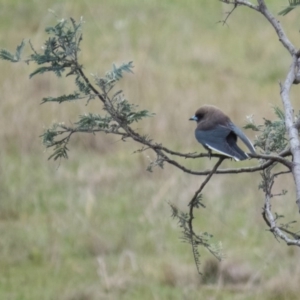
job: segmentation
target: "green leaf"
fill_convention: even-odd
[[[254,131],[259,131],[259,126],[258,126],[253,123],[248,123],[242,128],[246,129],[250,129]]]
[[[90,88],[86,82],[78,75],[75,80],[75,84],[76,84],[80,92],[81,92],[86,95],[88,95],[90,92]]]
[[[16,52],[15,56],[18,62],[19,60],[20,62],[21,56],[21,54],[24,48],[25,44],[24,40],[23,39],[21,43],[18,47],[17,45]]]
[[[40,104],[43,104],[47,102],[56,102],[61,103],[67,101],[77,100],[80,99],[80,94],[76,92],[74,94],[64,95],[57,97],[46,97],[42,99],[42,103]]]
[[[280,120],[285,121],[285,116],[283,111],[278,107],[274,106],[273,108],[275,113],[278,117]]]
[[[68,156],[67,151],[69,151],[69,149],[65,146],[67,145],[60,146],[62,145],[58,145],[54,151],[52,155],[49,156],[48,160],[52,159],[52,157],[55,161],[59,158],[63,158],[68,159]]]
[[[300,0],[289,0],[289,4],[291,4],[277,14],[284,16],[294,9],[298,6],[300,5]]]
[[[53,146],[54,142],[54,138],[59,134],[56,131],[56,126],[52,127],[54,128],[48,129],[40,136],[42,139],[43,144],[47,147],[49,147]]]
[[[15,54],[13,54],[7,50],[3,49],[0,50],[0,57],[1,59],[10,61],[16,63],[14,62],[19,62],[21,59],[21,54],[23,49],[25,45],[25,43],[23,39],[21,43],[19,46],[17,46]]]
[[[109,123],[111,122],[112,118],[108,116],[102,117],[100,115],[96,114],[88,113],[90,114],[80,115],[79,117],[79,121],[75,123],[80,128],[87,128],[91,129],[95,127],[97,128],[108,129],[109,127]]]
[[[19,62],[15,59],[14,54],[10,53],[8,50],[2,49],[0,51],[0,58],[4,60],[7,60],[13,62]]]

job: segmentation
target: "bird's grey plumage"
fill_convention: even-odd
[[[254,147],[251,142],[242,131],[241,129],[236,126],[231,122],[230,122],[231,124],[230,125],[232,129],[232,130],[244,143],[248,148],[249,149],[251,153],[255,154],[256,153]]]
[[[189,120],[193,120],[197,121],[197,127],[195,131],[195,136],[199,143],[200,143],[205,147],[211,150],[213,150],[222,154],[233,158],[236,160],[243,160],[248,158],[248,155],[242,150],[238,147],[237,143],[237,137],[239,137],[249,149],[251,153],[255,153],[255,149],[250,141],[239,128],[234,125],[228,116],[225,115],[222,111],[217,108],[213,106],[205,105],[196,111],[195,115]]]

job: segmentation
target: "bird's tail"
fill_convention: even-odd
[[[231,149],[234,157],[235,157],[239,160],[244,160],[249,158],[247,154],[244,151],[240,149],[236,143],[232,144],[231,145]]]

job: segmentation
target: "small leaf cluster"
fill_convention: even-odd
[[[115,107],[118,114],[121,118],[123,120],[128,124],[130,124],[134,122],[137,122],[146,117],[150,117],[154,115],[147,110],[143,110],[137,111],[138,105],[135,105],[130,103],[125,99],[120,100],[122,101],[117,101]]]
[[[77,100],[80,99],[80,93],[76,92],[73,93],[73,94],[58,96],[60,97],[44,97],[42,100],[42,104],[48,102],[56,102],[60,104],[61,103],[67,101]]]
[[[264,124],[260,125],[255,124],[253,120],[252,120],[243,128],[247,129],[251,129],[258,132],[255,139],[254,144],[257,147],[261,149],[264,154],[269,154],[272,152],[278,153],[282,151],[287,147],[288,143],[286,136],[285,117],[283,111],[277,107],[274,107],[274,111],[278,119],[272,121],[264,118]]]
[[[46,41],[40,53],[36,51],[30,42],[32,53],[29,58],[24,61],[28,62],[32,62],[42,66],[38,68],[30,74],[30,78],[38,74],[42,74],[46,72],[53,72],[60,78],[64,72],[67,72],[66,76],[73,75],[77,75],[74,81],[78,89],[78,90],[71,94],[67,95],[63,95],[56,97],[45,97],[42,99],[42,103],[49,102],[54,102],[61,103],[67,101],[78,100],[87,98],[88,101],[96,97],[90,91],[90,87],[82,78],[81,67],[78,61],[78,54],[80,51],[80,45],[82,38],[81,28],[83,24],[82,18],[78,24],[72,18],[69,20],[62,19],[54,26],[49,27],[44,30],[51,36]]]
[[[155,160],[150,162],[146,170],[149,172],[153,172],[153,169],[156,167],[160,167],[162,170],[164,167],[164,160],[165,162],[164,158],[159,155],[158,154]]]
[[[71,69],[68,75],[76,73],[77,55],[80,50],[79,45],[82,39],[81,32],[81,21],[78,25],[72,18],[71,21],[72,26],[71,27],[68,21],[63,19],[57,24],[55,26],[46,28],[45,30],[50,36],[46,41],[43,48],[43,52],[39,53],[32,48],[33,52],[29,59],[39,65],[43,65],[30,74],[30,78],[37,74],[41,74],[47,72],[53,72],[60,77],[65,70],[71,68]]]
[[[114,86],[115,86],[116,82],[123,78],[123,74],[124,72],[129,73],[133,73],[133,62],[131,61],[127,63],[123,63],[121,66],[117,67],[114,63],[112,70],[107,72],[104,77],[100,77],[96,75],[94,75],[96,85],[100,87],[104,94],[106,94],[111,91]]]
[[[206,232],[201,232],[196,234],[193,230],[190,225],[192,220],[190,214],[184,212],[180,210],[173,204],[169,203],[172,211],[172,217],[177,220],[180,227],[182,231],[182,240],[187,243],[191,245],[194,257],[195,264],[197,268],[198,273],[201,274],[200,269],[200,262],[201,264],[200,258],[199,247],[202,246],[205,248],[214,256],[219,260],[222,260],[223,256],[222,249],[222,245],[220,244],[218,245],[210,243],[210,241],[214,236]],[[201,206],[204,207],[202,202],[202,197],[200,194],[197,199],[196,203],[194,207],[197,208]]]
[[[79,127],[77,128],[86,129],[91,129],[89,130],[96,129],[108,129],[110,128],[110,124],[112,120],[112,118],[111,116],[107,116],[103,117],[102,116],[98,114],[88,113],[89,114],[80,115],[79,118],[79,122],[78,120],[75,124]]]
[[[298,6],[300,6],[300,0],[289,0],[288,3],[289,1],[289,6],[288,6],[277,14],[284,16],[294,9]]]
[[[193,206],[196,208],[200,208],[200,206],[204,208],[205,208],[205,206],[203,202],[202,201],[202,194],[199,194],[193,202]]]
[[[58,136],[67,132],[66,128],[63,124],[55,123],[51,127],[44,131],[44,132],[41,136],[43,144],[48,148],[54,147],[53,148],[53,153],[49,156],[49,160],[53,158],[55,160],[63,158],[68,158],[68,154],[67,153],[69,150],[67,146],[68,142],[70,138],[71,134],[69,134],[65,137],[61,139],[58,140],[54,139]]]
[[[23,39],[21,43],[21,44],[17,46],[16,50],[14,54],[7,50],[3,49],[0,50],[0,58],[4,60],[7,60],[14,63],[17,62],[19,62],[21,59],[21,54],[25,45],[25,41]]]

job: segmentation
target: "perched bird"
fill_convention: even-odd
[[[195,115],[189,119],[197,122],[197,126],[195,132],[195,136],[199,143],[200,143],[206,148],[210,151],[213,150],[222,154],[229,157],[234,158],[236,161],[248,159],[248,155],[242,150],[238,147],[237,142],[237,138],[239,137],[249,149],[251,153],[255,154],[255,149],[250,141],[241,130],[233,124],[229,117],[224,114],[221,110],[214,106],[204,105],[196,111]]]

